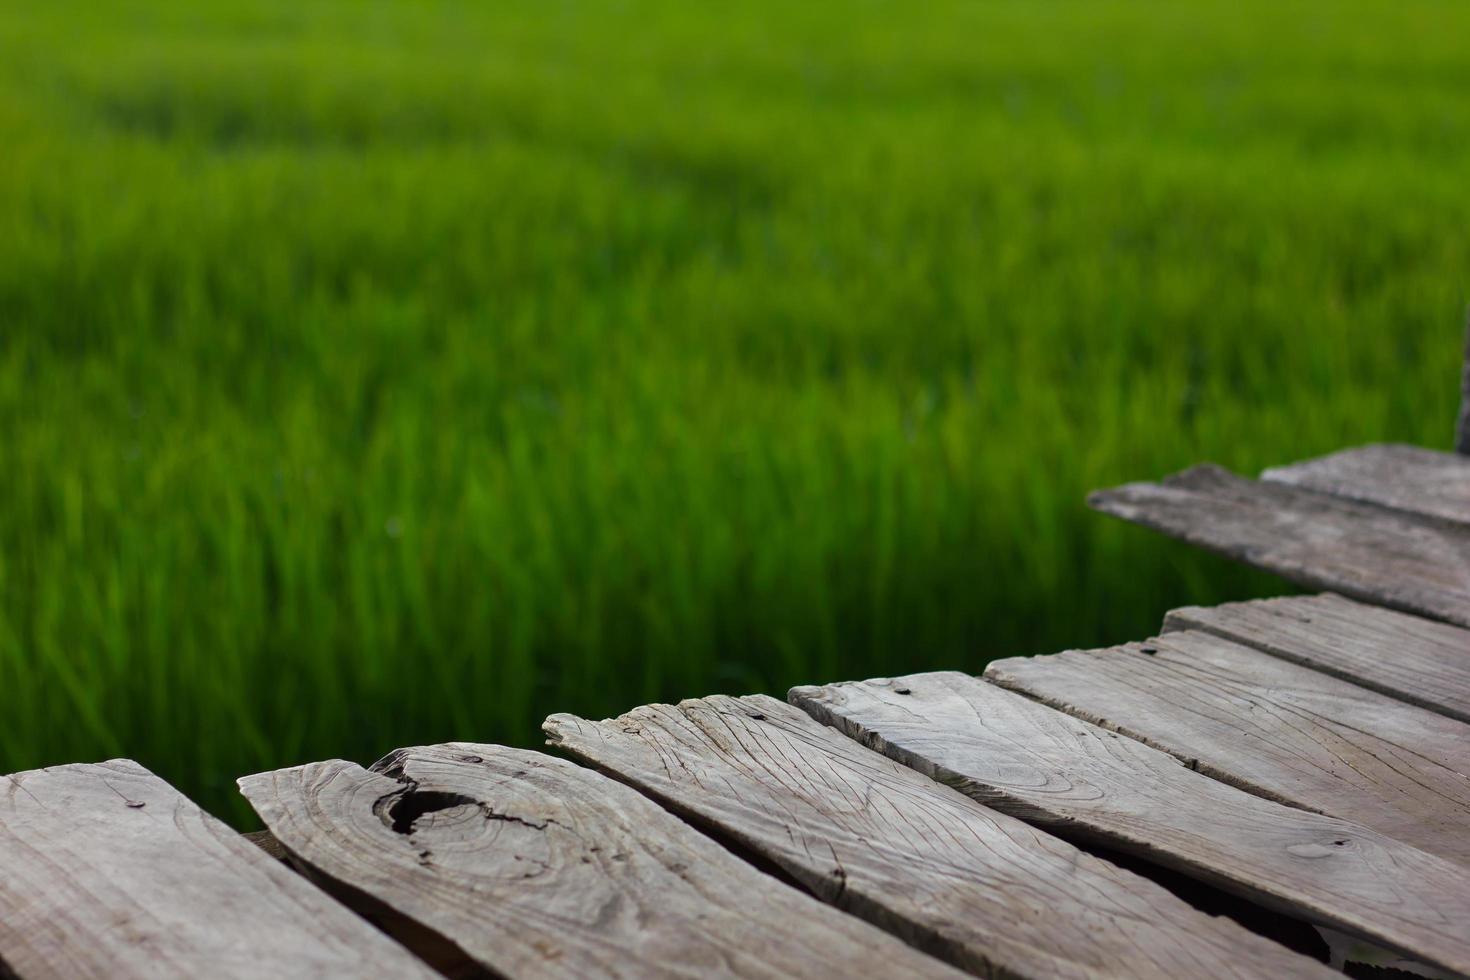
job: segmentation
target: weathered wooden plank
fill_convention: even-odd
[[[1470,878],[1463,867],[1347,821],[1295,809],[1257,797],[1193,771],[1168,754],[967,675],[943,672],[890,679],[792,690],[792,701],[865,743],[985,803],[1043,827],[1106,842],[1296,916],[1360,936],[1446,969],[1470,973]]]
[[[1168,751],[1199,771],[1271,799],[1348,819],[1442,857],[1470,865],[1470,726],[1319,672],[1202,632],[1183,632],[1114,648],[992,662],[985,678],[1081,718]]]
[[[1250,481],[1209,464],[1185,471],[1157,484],[1137,483],[1095,493],[1088,500],[1095,508],[1262,568],[1309,587],[1337,591],[1363,600],[1470,626],[1470,529],[1273,482]]]
[[[1470,630],[1324,593],[1227,604],[1214,607],[1187,607],[1171,611],[1165,619],[1164,631],[1199,630],[1255,647],[1273,655],[1352,682],[1464,722],[1470,722]]]
[[[556,714],[545,725],[553,743],[621,778],[777,865],[817,894],[965,968],[986,975],[1042,977],[1317,976],[1323,967],[1248,932],[1227,919],[1206,917],[1153,883],[983,806],[857,744],[792,707],[763,695],[741,698],[720,697],[638,708],[613,721],[593,722]]]
[[[21,978],[292,977],[434,977],[422,962],[133,761],[116,760],[105,763],[56,767],[0,777],[0,960]]]
[[[1261,479],[1287,484],[1402,511],[1424,515],[1461,524],[1470,524],[1470,457],[1401,444],[1374,444],[1340,451],[1330,455],[1264,471]]]
[[[469,960],[506,977],[743,977],[875,975],[953,977],[952,968],[750,866],[635,791],[595,772],[539,753],[488,745],[455,743],[398,751],[370,770],[336,760],[246,777],[240,788],[288,852],[326,880],[368,894]],[[444,963],[444,947],[433,954]]]

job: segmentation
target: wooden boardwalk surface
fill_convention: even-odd
[[[1258,795],[1303,809],[1338,815],[1450,860],[1470,863],[1470,725],[1207,634],[1179,631],[1138,645],[991,663],[984,676],[995,683],[1173,754],[1194,769]]]
[[[0,776],[0,978],[143,977],[1024,977],[1028,978],[1333,977],[1326,945],[1440,976],[1470,975],[1470,460],[1408,446],[1369,446],[1243,478],[1210,466],[1093,495],[1097,507],[1330,592],[1172,611],[1156,637],[1105,649],[994,661],[981,678],[950,671],[794,688],[787,699],[718,696],[636,708],[612,720],[553,715],[544,726],[557,755],[467,742],[396,750],[370,768],[335,759],[240,779],[281,860],[227,828],[138,764],[123,759]]]
[[[720,698],[641,708],[612,721],[593,722],[555,715],[546,724],[554,742],[766,858],[820,896],[980,975],[1174,977],[1188,975],[1292,975],[1315,972],[1312,965],[1224,920],[1205,917],[1153,883],[1101,860],[858,745],[791,706],[760,697]]]
[[[1470,527],[1413,511],[1395,509],[1273,481],[1252,481],[1204,464],[1157,483],[1137,483],[1094,494],[1090,502],[1099,509],[1259,567],[1309,588],[1330,590],[1359,600],[1470,627]]]

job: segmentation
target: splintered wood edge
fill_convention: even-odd
[[[263,830],[252,832],[248,832],[241,835],[245,839],[256,845],[274,859],[290,865],[287,853],[285,849],[269,830]]]

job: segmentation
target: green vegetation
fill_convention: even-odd
[[[235,775],[334,755],[368,761],[393,746],[454,738],[533,744],[549,710],[608,715],[642,702],[943,666],[1145,636],[1168,606],[1280,589],[1278,584],[1086,511],[1086,490],[1211,459],[1241,471],[1373,439],[1448,444],[1470,257],[1470,7],[1448,2],[763,2],[276,3],[202,0],[168,4],[4,3],[0,40],[0,771],[116,755],[135,756],[217,811],[243,821]]]

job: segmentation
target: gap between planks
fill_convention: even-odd
[[[397,933],[410,922],[444,964],[458,951],[461,971],[478,968],[512,978],[653,977],[838,977],[865,974],[958,979],[956,970],[750,866],[633,789],[574,763],[529,751],[467,742],[400,750],[370,769],[334,760],[243,778],[242,791],[286,850],[329,885],[372,897],[400,920],[385,923]]]
[[[950,671],[792,690],[791,699],[819,719],[979,801],[1043,827],[1096,840],[1190,874],[1284,912],[1363,937],[1414,958],[1458,973],[1470,973],[1470,896],[1463,867],[1351,822],[1296,809],[1262,799],[1193,771],[1168,754],[977,679]]]
[[[1470,525],[1470,457],[1401,444],[1371,444],[1264,471],[1261,480],[1287,484],[1352,500],[1463,525]]]
[[[1324,593],[1316,596],[1295,596],[1226,604],[1213,607],[1187,607],[1171,611],[1164,621],[1163,631],[1200,630],[1259,649],[1273,655],[1464,722],[1470,722],[1470,630]]]
[[[1201,772],[1272,800],[1350,820],[1447,859],[1470,865],[1470,725],[1210,634],[1178,631],[1156,639],[1110,648],[995,661],[986,668],[986,679],[1057,709],[1168,752]]]
[[[676,811],[770,860],[820,896],[980,975],[1039,977],[1332,976],[1321,965],[1255,935],[1227,919],[1205,916],[1155,883],[1080,851],[1073,845],[985,807],[823,726],[792,706],[761,695],[739,698],[718,696],[669,705],[648,705],[602,723],[555,714],[544,725],[553,744],[628,782]]]

